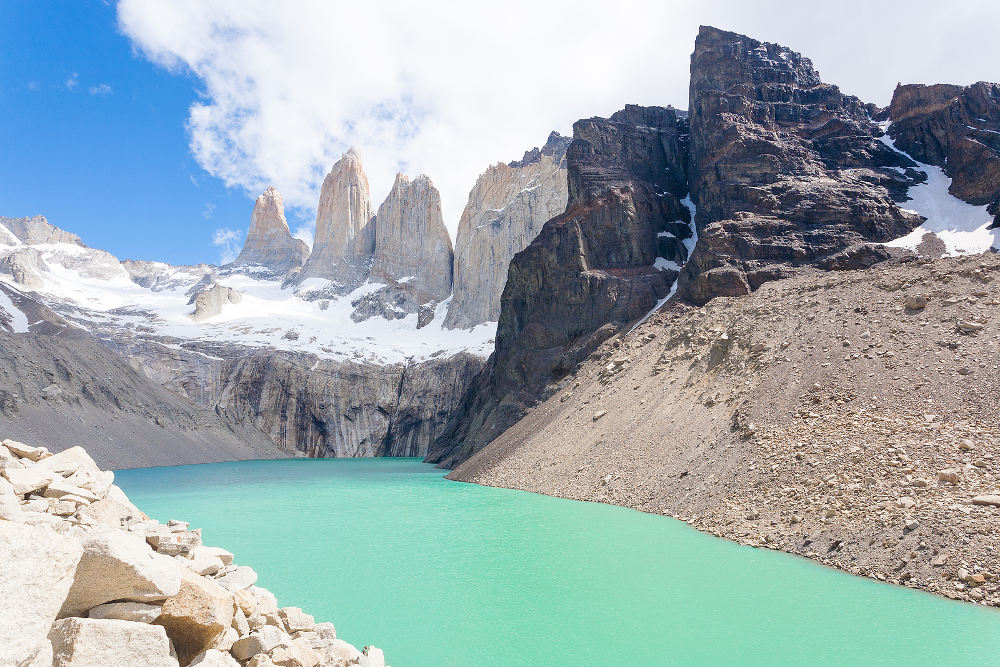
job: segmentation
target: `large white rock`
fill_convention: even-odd
[[[42,447],[37,447],[29,446],[19,442],[9,439],[5,439],[2,443],[9,451],[21,458],[25,458],[34,462],[50,455],[49,449]]]
[[[215,580],[217,584],[228,590],[233,592],[246,589],[253,585],[257,580],[257,574],[253,569],[247,566],[238,566],[233,570]]]
[[[57,534],[47,527],[23,525],[0,520],[0,665],[24,665],[42,649],[49,628],[55,620],[73,582],[73,576],[83,551],[79,540]]]
[[[0,520],[12,521],[20,523],[24,521],[24,512],[21,506],[19,497],[15,494],[13,486],[4,478],[0,476]]]
[[[95,473],[81,470],[67,477],[65,482],[90,490],[100,498],[105,498],[109,492],[114,480],[114,473],[111,471],[102,471]]]
[[[107,493],[107,498],[114,501],[127,509],[137,518],[145,516],[128,498],[126,494],[117,486],[112,484]]]
[[[369,646],[364,654],[363,654],[359,663],[359,667],[385,667],[385,661],[383,651],[373,646]]]
[[[218,639],[232,626],[235,603],[232,593],[217,585],[211,580],[188,571],[183,571],[179,591],[164,602],[161,613],[156,623],[165,627],[181,661],[187,661],[203,651],[214,648]]]
[[[170,653],[170,643],[163,628],[155,625],[119,620],[76,618],[69,618],[55,622],[49,634],[53,649],[53,667],[86,667],[111,666],[178,667],[178,661]]]
[[[177,594],[181,581],[181,568],[170,558],[154,553],[142,538],[134,534],[104,526],[96,526],[87,535],[83,542],[84,552],[77,569],[74,582],[59,617],[79,615],[90,609],[106,602],[123,600],[143,602],[160,601]]]
[[[66,477],[81,471],[96,475],[102,471],[82,446],[75,446],[44,459],[38,462],[37,467],[54,472]]]
[[[192,667],[240,667],[240,665],[229,653],[214,649],[210,649],[195,656],[189,664]]]
[[[301,608],[293,607],[284,607],[278,610],[278,614],[288,632],[293,633],[303,631],[310,631],[314,630],[316,626],[315,621],[313,616],[303,612]]]
[[[180,562],[193,572],[200,575],[214,575],[225,566],[223,561],[219,558],[206,552],[196,549],[192,551],[191,558],[178,557]]]
[[[101,500],[101,497],[88,489],[68,483],[68,481],[63,479],[57,479],[49,483],[41,495],[48,498],[59,498],[70,495],[85,499],[89,503]]]
[[[87,615],[89,618],[122,620],[146,623],[153,623],[161,614],[162,605],[137,602],[110,602],[90,609]]]
[[[43,489],[55,480],[57,475],[49,471],[34,467],[30,468],[7,468],[3,469],[2,474],[11,484],[15,494],[21,496],[38,491]]]
[[[89,518],[98,523],[117,528],[121,527],[132,521],[139,519],[138,510],[132,509],[109,497],[90,504],[80,510],[81,515]]]
[[[201,556],[206,556],[217,557],[222,561],[223,565],[227,566],[233,563],[234,555],[230,552],[219,547],[201,545],[192,551],[193,558],[197,558]]]
[[[0,446],[0,469],[9,467],[18,468],[22,468],[26,465],[22,462],[21,457],[18,456],[5,446]]]

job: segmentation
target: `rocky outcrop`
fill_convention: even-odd
[[[352,148],[334,165],[323,182],[317,211],[315,236],[311,253],[298,278],[299,283],[309,278],[331,279],[335,292],[348,293],[368,278],[375,242],[372,207],[370,201],[368,181],[364,173],[358,152]]]
[[[445,300],[451,292],[453,251],[451,241],[442,217],[440,194],[428,177],[422,174],[412,181],[403,174],[397,174],[393,188],[378,210],[375,222],[375,248],[371,274],[372,281],[393,284],[403,283],[409,286],[418,304]]]
[[[113,482],[113,472],[101,470],[81,446],[57,454],[7,439],[0,444],[0,497],[19,511],[15,516],[0,516],[0,661],[3,665],[69,667],[93,667],[99,665],[152,665],[156,667],[266,665],[310,667],[343,667],[360,664],[372,667],[386,667],[381,650],[367,646],[363,652],[337,638],[333,623],[319,623],[296,607],[279,607],[272,593],[257,586],[253,569],[235,564],[230,551],[201,545],[200,529],[191,530],[186,522],[172,520],[164,524],[147,518]],[[36,489],[21,492],[10,489],[9,476],[20,470],[44,472],[49,482]],[[55,485],[72,486],[76,493],[53,497],[46,492]]]
[[[717,296],[734,296],[754,290],[764,282],[792,275],[801,267],[810,266],[852,246],[870,242],[884,242],[906,234],[923,220],[917,215],[902,210],[895,202],[905,200],[906,189],[919,177],[917,172],[899,173],[916,165],[878,140],[881,133],[861,101],[822,81],[809,60],[789,49],[709,27],[701,27],[691,62],[690,103],[691,196],[697,207],[698,244],[679,281],[678,295],[698,304]]]
[[[309,256],[309,249],[305,242],[292,237],[285,217],[282,196],[274,187],[268,187],[257,199],[252,213],[251,224],[243,248],[233,264],[237,266],[250,265],[260,265],[280,274],[286,274],[300,269]]]
[[[195,305],[195,310],[190,315],[192,320],[199,322],[221,314],[223,307],[227,304],[234,304],[242,302],[242,295],[238,290],[218,284],[213,284],[209,287],[202,289],[193,294],[188,303]]]
[[[931,85],[900,85],[895,89],[889,112],[889,133],[897,147],[921,162],[941,167],[952,180],[950,193],[973,205],[990,205],[990,212],[996,216],[996,224],[1000,225],[1000,84],[980,82],[966,87],[945,84]]]
[[[12,233],[17,239],[26,244],[30,245],[63,243],[83,246],[81,239],[76,235],[51,225],[43,216],[16,218],[0,217],[0,224]]]
[[[447,328],[470,328],[485,322],[499,320],[501,294],[506,283],[508,267],[513,256],[525,248],[538,234],[546,221],[565,211],[568,196],[567,171],[565,155],[571,139],[552,132],[543,147],[527,151],[521,161],[494,164],[477,179],[459,223],[455,246],[453,295],[445,321]]]
[[[189,285],[207,275],[213,275],[216,267],[205,264],[179,266],[175,266],[164,263],[144,260],[130,260],[126,259],[121,262],[122,267],[134,283],[155,292],[160,292],[170,290]]]
[[[276,351],[204,346],[174,350],[169,356],[138,341],[122,350],[156,382],[239,419],[253,422],[283,450],[315,457],[394,456],[424,456],[463,397],[466,389],[485,361],[469,352],[418,363],[381,365],[372,363],[333,360]]]
[[[512,259],[501,303],[495,351],[427,457],[429,461],[449,466],[478,450],[522,416],[526,408],[609,336],[626,323],[642,317],[667,294],[678,273],[656,268],[662,231],[681,239],[690,236],[690,212],[681,201],[687,192],[686,119],[672,108],[628,106],[608,119],[596,118],[576,122],[573,141],[567,152],[568,174],[568,204],[565,212],[545,224],[535,241]]]
[[[252,422],[242,421],[220,409],[200,406],[146,378],[132,363],[101,344],[97,339],[28,296],[3,287],[0,293],[8,296],[31,325],[28,333],[0,333],[0,403],[0,431],[12,437],[47,445],[56,451],[65,442],[89,442],[94,456],[105,466],[119,468],[278,457],[286,456]]]
[[[38,290],[45,284],[43,274],[49,270],[41,254],[36,248],[28,247],[19,247],[0,259],[0,273],[10,275],[17,284],[29,290]]]

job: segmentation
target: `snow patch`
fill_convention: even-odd
[[[27,318],[23,312],[15,306],[13,302],[5,291],[0,288],[0,312],[4,312],[10,319],[9,324],[14,333],[27,333],[29,330],[29,323]]]
[[[907,193],[911,200],[905,204],[913,211],[926,218],[925,222],[908,234],[885,244],[886,246],[914,249],[919,245],[926,233],[934,233],[945,243],[947,255],[957,255],[982,253],[993,247],[1000,248],[1000,230],[989,229],[994,217],[987,212],[987,206],[974,206],[952,195],[949,191],[952,181],[941,168],[920,162],[896,147],[888,134],[889,122],[879,124],[886,133],[879,139],[886,145],[917,163],[918,169],[928,175],[925,182],[911,187]]]
[[[654,268],[661,271],[665,270],[680,271],[682,267],[674,261],[661,257],[657,257],[654,262]]]

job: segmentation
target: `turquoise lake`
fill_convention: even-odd
[[[358,646],[379,645],[392,667],[526,665],[549,666],[709,664],[912,665],[979,665],[1000,663],[1000,612],[855,577],[785,554],[741,546],[697,532],[681,522],[622,508],[452,482],[439,470],[413,459],[296,459],[117,471],[117,482],[140,508],[156,519],[180,518],[202,528],[204,543],[232,550],[239,564],[250,565],[283,606],[300,606],[319,621],[333,621],[340,637]]]

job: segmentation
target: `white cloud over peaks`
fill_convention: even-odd
[[[188,126],[192,155],[207,172],[254,197],[271,183],[281,191],[290,213],[307,223],[301,234],[308,238],[322,179],[329,167],[352,144],[360,150],[376,208],[388,192],[396,171],[428,174],[441,191],[446,223],[453,234],[474,179],[492,162],[518,159],[525,150],[542,143],[552,128],[567,134],[576,118],[610,114],[627,103],[687,105],[688,63],[699,24],[710,24],[785,44],[810,56],[825,78],[866,99],[886,104],[896,82],[949,80],[960,84],[992,76],[991,27],[1000,21],[999,10],[988,1],[943,4],[924,0],[888,0],[876,12],[863,0],[842,0],[835,11],[818,14],[810,3],[775,0],[672,3],[661,0],[573,1],[508,0],[503,3],[404,2],[390,1],[351,3],[305,0],[275,3],[264,0],[121,0],[118,7],[120,28],[146,58],[173,71],[190,73],[198,80],[203,98],[191,106]]]
[[[213,245],[217,246],[219,250],[219,264],[223,265],[234,261],[240,252],[244,231],[230,228],[220,228],[215,230],[213,237]]]

